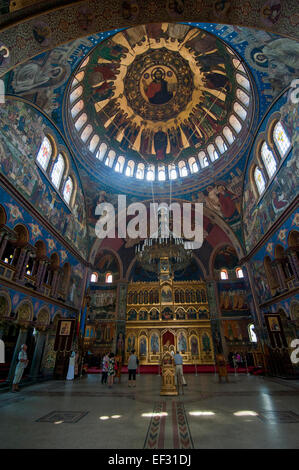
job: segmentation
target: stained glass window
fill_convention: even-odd
[[[73,181],[71,177],[69,175],[68,177],[64,187],[63,194],[64,199],[69,205],[71,197],[73,190]]]
[[[200,151],[198,155],[199,163],[200,161],[201,168],[204,168],[208,166],[209,164],[209,162],[207,157],[204,151]]]
[[[75,124],[75,126],[78,132],[81,129],[86,122],[87,121],[87,117],[86,113],[81,114],[80,116],[77,120]]]
[[[84,129],[81,135],[81,138],[84,143],[87,141],[93,130],[92,126],[89,123]]]
[[[83,100],[80,100],[72,107],[71,112],[72,117],[75,118],[78,114],[83,108],[84,107],[84,103]]]
[[[127,165],[126,172],[125,171],[126,176],[132,177],[133,176],[135,164],[133,160],[130,160]]]
[[[81,85],[79,86],[71,93],[70,98],[70,102],[71,104],[75,102],[81,95],[83,91],[83,87]]]
[[[52,146],[50,140],[46,137],[44,137],[41,146],[37,155],[36,159],[40,166],[46,171],[47,168],[51,157],[53,152]]]
[[[65,162],[64,159],[61,154],[59,154],[53,167],[51,174],[51,179],[55,187],[58,189],[60,185],[64,170],[65,166]]]
[[[125,161],[125,160],[124,156],[119,156],[116,163],[115,168],[114,168],[116,172],[122,173],[124,167]]]
[[[242,127],[241,124],[235,115],[232,114],[229,119],[229,122],[235,131],[238,133],[240,132]]]
[[[248,94],[244,92],[244,91],[239,88],[236,91],[236,95],[239,100],[246,106],[249,106],[249,102],[250,100]]]
[[[137,167],[136,176],[137,179],[143,179],[144,177],[144,168],[145,168],[143,163],[139,163]]]
[[[236,274],[238,278],[244,278],[244,276],[242,268],[237,268],[236,270]]]
[[[250,91],[250,84],[247,78],[244,76],[238,73],[236,75],[236,79],[239,84],[248,91]]]
[[[112,283],[113,281],[113,275],[111,273],[107,273],[106,276],[106,283]]]
[[[112,168],[114,160],[116,155],[115,151],[111,150],[110,150],[107,156],[105,163],[105,165],[110,167],[111,168]]]
[[[220,272],[220,276],[221,280],[227,280],[228,278],[228,274],[226,269],[222,269]]]
[[[97,282],[98,278],[98,274],[96,273],[92,273],[90,278],[90,282]]]
[[[280,121],[278,121],[275,126],[273,132],[273,138],[281,157],[283,158],[291,147],[291,143]]]
[[[223,129],[223,134],[227,141],[230,145],[234,142],[235,138],[235,137],[231,129],[227,126],[226,125]]]
[[[227,150],[227,146],[221,136],[217,136],[215,140],[215,142],[220,152],[223,153]]]
[[[168,167],[169,177],[169,179],[173,180],[177,178],[177,173],[176,168],[174,164],[170,164]]]
[[[276,161],[272,152],[269,148],[266,142],[265,141],[262,145],[261,150],[261,154],[262,160],[267,171],[269,178],[273,176],[276,171],[276,167],[277,167]]]
[[[199,169],[196,161],[194,157],[190,157],[188,161],[191,173],[195,173],[198,172]]]
[[[159,165],[158,168],[158,180],[161,181],[165,181],[166,177],[165,173],[165,169],[164,165]]]
[[[254,172],[254,178],[257,188],[259,195],[260,195],[264,192],[265,186],[265,182],[264,178],[260,169],[256,166]]]
[[[78,73],[75,77],[72,83],[72,87],[76,86],[79,82],[83,80],[85,73],[86,72],[82,71]]]
[[[146,178],[149,181],[154,181],[155,179],[155,169],[154,165],[150,165],[148,168]]]
[[[186,166],[185,161],[180,161],[178,165],[179,169],[179,173],[181,177],[184,177],[188,175],[188,172]]]
[[[213,144],[209,144],[211,145],[208,145],[207,150],[211,160],[213,162],[219,158],[219,155],[215,148]]]
[[[89,150],[92,152],[94,152],[99,142],[99,140],[100,140],[98,135],[96,134],[94,135],[93,136],[91,140],[90,139]]]
[[[245,120],[247,113],[247,112],[239,103],[235,102],[234,105],[234,110],[239,117],[243,120]]]
[[[98,151],[96,155],[96,158],[100,160],[104,160],[103,159],[107,151],[107,144],[103,142],[100,146]]]

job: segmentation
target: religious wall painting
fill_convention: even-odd
[[[136,321],[137,319],[137,311],[135,309],[131,309],[128,313],[128,321]]]
[[[115,336],[115,323],[111,322],[101,322],[98,326],[96,332],[96,336],[95,345],[107,345],[111,344],[113,339]]]
[[[139,339],[139,355],[142,356],[147,356],[147,338],[145,336],[141,336]]]
[[[189,308],[187,311],[187,319],[190,320],[196,320],[197,316],[197,314],[195,308]]]
[[[198,340],[197,336],[193,335],[190,338],[190,346],[191,356],[197,356],[199,355],[199,351]]]
[[[10,313],[11,307],[11,302],[9,294],[4,291],[0,291],[0,320],[2,316],[3,317],[8,317]]]
[[[206,308],[199,308],[198,313],[198,318],[201,319],[208,319],[209,317],[209,310]]]
[[[173,320],[173,316],[174,317],[172,308],[168,307],[164,307],[162,311],[162,320],[166,321],[171,320]]]
[[[136,349],[136,335],[130,333],[127,339],[127,347],[126,349],[127,353],[131,353],[132,350]]]
[[[185,332],[180,331],[177,337],[177,345],[179,352],[183,353],[187,352],[187,341]]]
[[[172,295],[172,290],[171,286],[167,285],[163,285],[161,289],[161,304],[167,304],[172,303],[173,300]]]
[[[145,310],[140,310],[139,313],[139,320],[144,321],[148,320],[148,312]]]
[[[184,309],[182,308],[178,308],[176,311],[176,319],[179,320],[185,320],[186,318],[186,313]]]
[[[41,214],[49,222],[84,256],[86,255],[86,236],[85,209],[82,203],[84,199],[80,185],[78,184],[74,206],[72,211],[67,207],[37,166],[35,162],[36,153],[49,127],[53,135],[57,135],[57,140],[62,140],[46,119],[29,105],[25,103],[7,98],[5,107],[0,108],[0,155],[1,171],[9,181]]]
[[[160,346],[159,335],[156,333],[152,333],[151,337],[150,338],[150,350],[151,354],[156,354],[160,352]]]
[[[159,320],[159,311],[156,309],[151,309],[149,314],[149,318],[152,322],[153,321]]]
[[[205,353],[210,353],[211,351],[211,340],[209,335],[205,332],[201,336],[202,348]]]

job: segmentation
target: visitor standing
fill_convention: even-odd
[[[28,364],[29,363],[27,355],[27,345],[23,344],[18,355],[18,363],[16,367],[14,379],[13,381],[12,392],[16,392],[20,390],[18,385],[20,382],[22,378],[24,371]]]
[[[180,351],[176,351],[176,353],[174,356],[174,360],[176,368],[175,381],[177,381],[177,376],[180,375],[181,377],[182,383],[185,387],[187,385],[183,373],[183,358],[179,352]]]
[[[107,384],[108,371],[109,367],[109,357],[107,353],[108,352],[106,352],[102,360],[102,374],[101,383],[103,384]]]
[[[136,387],[136,372],[138,365],[138,360],[136,355],[135,354],[135,350],[132,350],[128,361],[128,374],[129,372],[128,385],[130,387]]]
[[[113,384],[113,381],[115,373],[115,364],[114,353],[111,352],[109,355],[108,372],[108,387],[111,388]]]
[[[76,355],[75,351],[72,351],[69,361],[69,365],[67,375],[66,380],[72,380],[74,379],[75,363],[76,359]]]

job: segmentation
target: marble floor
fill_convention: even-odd
[[[18,393],[0,393],[0,448],[5,449],[55,449],[127,449],[232,449],[236,448],[265,449],[279,448],[284,449],[299,448],[299,381],[288,381],[244,375],[229,375],[230,382],[219,384],[218,379],[214,374],[186,375],[188,385],[184,389],[184,394],[177,397],[160,396],[160,384],[161,378],[157,375],[138,375],[136,388],[128,388],[126,374],[122,378],[122,383],[113,385],[112,390],[101,384],[99,375],[91,375],[73,382],[53,381],[32,385],[24,388]]]

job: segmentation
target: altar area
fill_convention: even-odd
[[[135,349],[141,365],[160,365],[162,352],[165,346],[174,351],[179,350],[183,357],[184,364],[214,365],[214,355],[208,302],[205,281],[175,281],[170,277],[164,279],[160,276],[159,282],[131,282],[128,287],[127,298],[125,360],[126,364],[131,350]]]

